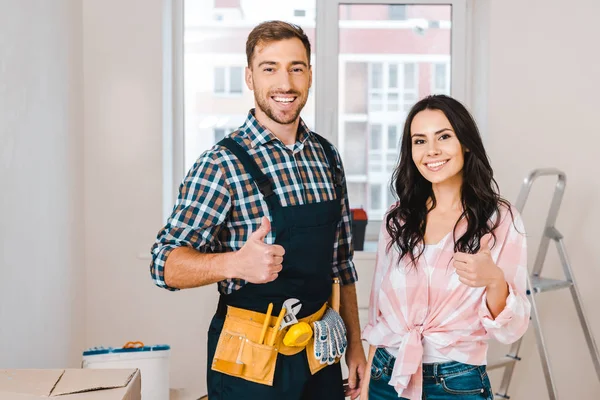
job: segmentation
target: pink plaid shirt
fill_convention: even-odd
[[[399,254],[394,247],[386,251],[390,239],[384,223],[380,232],[375,271],[371,292],[368,323],[363,331],[363,338],[371,345],[391,349],[396,359],[390,382],[400,396],[413,400],[422,400],[422,358],[424,341],[452,360],[473,365],[485,365],[488,347],[487,340],[493,338],[506,345],[517,340],[527,331],[530,313],[530,304],[526,296],[527,257],[525,231],[521,217],[513,207],[514,224],[507,209],[501,207],[501,223],[495,231],[496,241],[491,250],[492,259],[503,271],[509,286],[509,293],[504,310],[494,319],[491,315],[486,304],[485,288],[472,288],[461,283],[452,264],[454,245],[450,232],[433,251],[431,259],[437,261],[428,266],[424,256],[419,257],[416,268],[409,265],[408,256],[398,262]],[[455,232],[458,239],[465,231],[466,222],[462,221]],[[432,268],[430,284],[425,269]]]

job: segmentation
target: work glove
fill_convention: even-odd
[[[347,347],[346,329],[343,321],[340,315],[332,308],[328,308],[321,320],[313,323],[314,329],[314,353],[315,357],[322,364],[326,363],[330,365],[334,363],[337,358],[343,355]]]

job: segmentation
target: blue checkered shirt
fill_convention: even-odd
[[[186,246],[204,253],[219,253],[238,250],[244,245],[250,234],[260,226],[262,216],[271,216],[268,207],[251,176],[245,172],[241,163],[231,152],[222,146],[216,145],[201,155],[190,170],[180,186],[178,198],[165,227],[161,229],[152,248],[151,275],[157,286],[172,290],[164,281],[164,266],[169,253],[177,247]],[[296,142],[291,150],[271,132],[259,124],[251,109],[242,127],[228,135],[245,149],[274,184],[275,193],[283,207],[327,201],[335,198],[335,189],[325,152],[314,135],[301,119]],[[357,282],[357,275],[352,258],[351,223],[346,184],[344,178],[341,205],[342,219],[338,226],[332,261],[332,275],[340,278],[342,284]],[[228,294],[244,286],[246,282],[237,278],[219,282],[219,292]],[[274,236],[271,231],[264,242],[274,244]],[[335,151],[338,167],[343,171],[339,153]]]

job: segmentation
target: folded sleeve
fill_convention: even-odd
[[[480,307],[479,313],[483,326],[491,337],[502,343],[507,344],[513,343],[523,336],[528,327],[529,323],[531,305],[527,297],[527,245],[524,225],[521,217],[517,210],[512,207],[512,215],[508,212],[504,215],[501,223],[496,230],[497,242],[492,249],[492,256],[495,260],[497,266],[503,270],[509,290],[505,308],[494,319],[487,306],[487,297],[484,293]]]
[[[229,189],[225,177],[216,161],[215,152],[208,152],[201,156],[190,170],[180,186],[178,198],[172,213],[165,226],[161,229],[151,250],[152,259],[150,267],[150,273],[155,285],[168,290],[177,290],[166,284],[164,277],[165,262],[173,249],[184,246],[189,247],[201,252],[211,252],[218,244],[217,235],[226,217],[231,205]]]

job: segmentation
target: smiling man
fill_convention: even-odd
[[[210,400],[257,399],[315,400],[324,399],[341,400],[346,395],[358,397],[366,361],[360,337],[355,286],[357,275],[352,259],[351,225],[345,178],[339,153],[328,141],[308,129],[300,117],[312,83],[309,40],[300,27],[280,21],[270,21],[258,25],[248,36],[246,47],[248,65],[245,72],[246,85],[254,92],[255,105],[240,128],[200,156],[181,185],[178,200],[166,225],[159,233],[152,250],[151,275],[158,286],[171,290],[204,286],[216,283],[220,294],[219,304],[208,331],[208,364],[207,382]],[[334,279],[340,280],[340,315],[328,305]],[[349,371],[348,386],[344,394],[339,358],[345,352]]]

